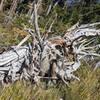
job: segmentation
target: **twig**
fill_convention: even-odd
[[[60,0],[57,0],[53,7],[52,8],[53,3],[53,1],[51,1],[51,4],[50,4],[46,14],[46,16],[50,14],[48,13],[50,13],[51,9],[54,9],[56,7]]]
[[[39,76],[40,79],[52,79],[57,80],[59,78],[55,77],[43,77]]]
[[[52,27],[57,17],[57,13],[55,17],[55,18],[52,22],[47,32],[49,32],[47,33],[51,32]]]

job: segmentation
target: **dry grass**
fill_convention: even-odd
[[[18,28],[15,26],[9,27],[11,28],[5,27],[4,26],[0,24],[0,47],[1,45],[6,46],[15,45],[19,43],[28,33],[27,33],[23,30],[19,28]]]
[[[100,100],[100,71],[99,67],[96,71],[93,71],[92,69],[85,65],[84,65],[75,73],[80,77],[81,81],[80,82],[76,81],[74,81],[70,83],[69,82],[69,87],[65,85],[62,84],[50,87],[48,87],[48,89],[43,88],[43,85],[38,86],[38,87],[29,83],[30,82],[18,82],[7,87],[3,88],[1,88],[0,96],[0,100],[60,100],[61,97],[65,99],[63,100]]]

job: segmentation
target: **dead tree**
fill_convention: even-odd
[[[0,79],[2,82],[3,83],[16,82],[14,81],[22,79],[29,80],[34,80],[35,82],[39,82],[37,81],[42,78],[47,79],[56,80],[60,78],[63,82],[67,84],[67,80],[75,79],[80,80],[78,77],[73,74],[73,72],[77,70],[80,67],[81,63],[81,59],[84,59],[91,56],[95,58],[96,57],[100,57],[100,53],[99,55],[96,51],[98,49],[100,49],[100,44],[95,45],[91,44],[94,40],[94,37],[96,37],[96,35],[100,36],[100,30],[99,30],[92,28],[82,28],[82,26],[79,26],[77,29],[71,28],[69,34],[67,32],[64,37],[59,36],[47,39],[44,41],[42,41],[43,50],[41,53],[41,48],[39,42],[38,35],[31,29],[27,29],[27,33],[28,32],[31,34],[27,36],[17,45],[19,46],[12,47],[12,49],[8,51],[3,52],[0,56]],[[31,35],[33,39],[33,41],[32,45],[26,46],[21,46]],[[70,58],[71,54],[73,57],[73,59],[71,61]],[[85,38],[90,37],[92,38],[89,40]],[[40,76],[41,74],[39,73],[42,73],[42,76]],[[50,76],[45,76],[47,74]],[[50,74],[51,71],[51,76]]]
[[[100,53],[96,52],[99,48],[100,50],[100,44],[95,42],[95,44],[93,44],[97,35],[100,36],[100,30],[95,28],[94,26],[100,23],[96,23],[85,25],[80,25],[79,27],[79,23],[76,24],[67,30],[66,34],[63,36],[57,36],[50,38],[45,38],[45,36],[41,36],[41,34],[38,23],[38,8],[42,1],[43,0],[35,0],[34,3],[34,30],[30,29],[25,29],[29,34],[16,46],[12,46],[10,50],[6,51],[5,51],[1,54],[0,55],[0,79],[2,83],[12,83],[16,81],[17,80],[23,80],[21,79],[30,80],[35,82],[39,82],[39,80],[45,78],[43,79],[57,80],[59,79],[60,80],[67,84],[67,80],[76,79],[79,81],[80,79],[72,73],[74,72],[79,68],[81,64],[81,60],[91,56],[92,57],[95,59],[95,57],[100,57]],[[32,40],[32,43],[28,45],[22,46],[24,42],[28,40],[31,36]],[[54,20],[51,24],[49,30],[48,28],[48,32],[50,31],[54,22]],[[14,4],[11,8],[16,9],[15,5]],[[89,36],[92,39],[88,39]],[[17,2],[17,0],[16,0],[16,4]],[[13,13],[12,9],[11,10]]]

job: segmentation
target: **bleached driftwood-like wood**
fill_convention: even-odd
[[[100,36],[100,30],[92,28],[81,28],[81,29],[77,27],[73,32],[73,29],[75,28],[71,28],[69,32],[69,35],[68,33],[63,36],[65,37],[58,36],[43,40],[42,41],[42,51],[41,48],[41,44],[39,40],[38,38],[37,40],[38,34],[36,33],[31,29],[27,29],[27,32],[29,32],[29,36],[28,34],[17,46],[12,46],[10,50],[6,51],[5,51],[1,54],[0,55],[0,81],[7,83],[12,82],[16,82],[14,81],[22,79],[29,80],[33,80],[36,82],[38,82],[41,78],[45,78],[46,79],[49,77],[50,80],[58,79],[60,77],[65,84],[67,84],[67,80],[70,79],[75,79],[79,81],[80,79],[72,73],[74,72],[79,68],[81,64],[81,60],[86,58],[87,56],[89,59],[89,56],[96,57],[100,58],[100,53],[95,52],[100,49],[100,44],[92,44],[93,42],[97,43],[96,42],[95,40],[97,35]],[[34,45],[26,46],[22,46],[22,44],[26,41],[27,41],[30,36],[32,36],[33,39],[32,44]],[[87,37],[91,37],[92,35],[92,37],[89,41]],[[52,75],[50,76],[45,76],[45,74]],[[70,59],[70,55],[71,57],[73,59]],[[42,74],[42,75],[40,74],[41,72]],[[76,24],[75,27],[77,26]]]
[[[24,57],[25,56],[27,52],[25,52],[29,50],[28,49],[27,47],[22,47],[18,48],[17,49],[15,48],[11,48],[13,49],[7,52],[4,52],[4,53],[0,55],[0,66],[2,66],[10,62],[15,60],[15,61],[19,59]]]
[[[4,2],[6,0],[1,0],[0,5],[0,11],[2,11],[3,10]]]
[[[38,24],[38,20],[37,9],[37,5],[40,5],[35,3],[37,2],[35,0],[34,5],[34,22],[35,32],[38,36],[38,38],[41,44],[42,40],[42,38],[41,37],[39,28]]]
[[[86,28],[93,27],[99,25],[100,25],[100,22],[95,22],[97,23],[87,24],[82,25],[78,28]]]

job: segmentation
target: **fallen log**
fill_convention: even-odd
[[[30,80],[36,81],[42,78],[50,77],[50,81],[51,80],[55,79],[52,77],[54,76],[61,79],[64,83],[68,84],[67,83],[66,81],[69,79],[74,79],[81,80],[72,73],[77,70],[80,67],[81,63],[81,59],[82,59],[89,56],[93,56],[100,57],[100,54],[95,51],[100,48],[100,44],[99,43],[96,45],[90,45],[94,40],[92,39],[88,40],[87,37],[95,37],[100,35],[100,30],[87,28],[78,29],[78,28],[73,31],[71,30],[70,32],[66,34],[62,37],[61,36],[57,36],[52,38],[47,39],[47,37],[43,42],[43,39],[41,44],[38,38],[36,37],[38,37],[30,28],[29,31],[30,35],[27,35],[17,46],[13,46],[9,49],[11,50],[3,51],[0,55],[0,79],[2,82],[9,83],[9,82],[12,83],[16,81],[21,79]],[[33,40],[32,43],[32,45],[28,46],[22,46],[24,42],[26,42],[31,35]],[[70,58],[72,55],[72,60],[70,60]],[[47,74],[49,76],[44,76]],[[41,76],[41,77],[38,76],[42,75]],[[41,47],[42,44],[42,49]]]

